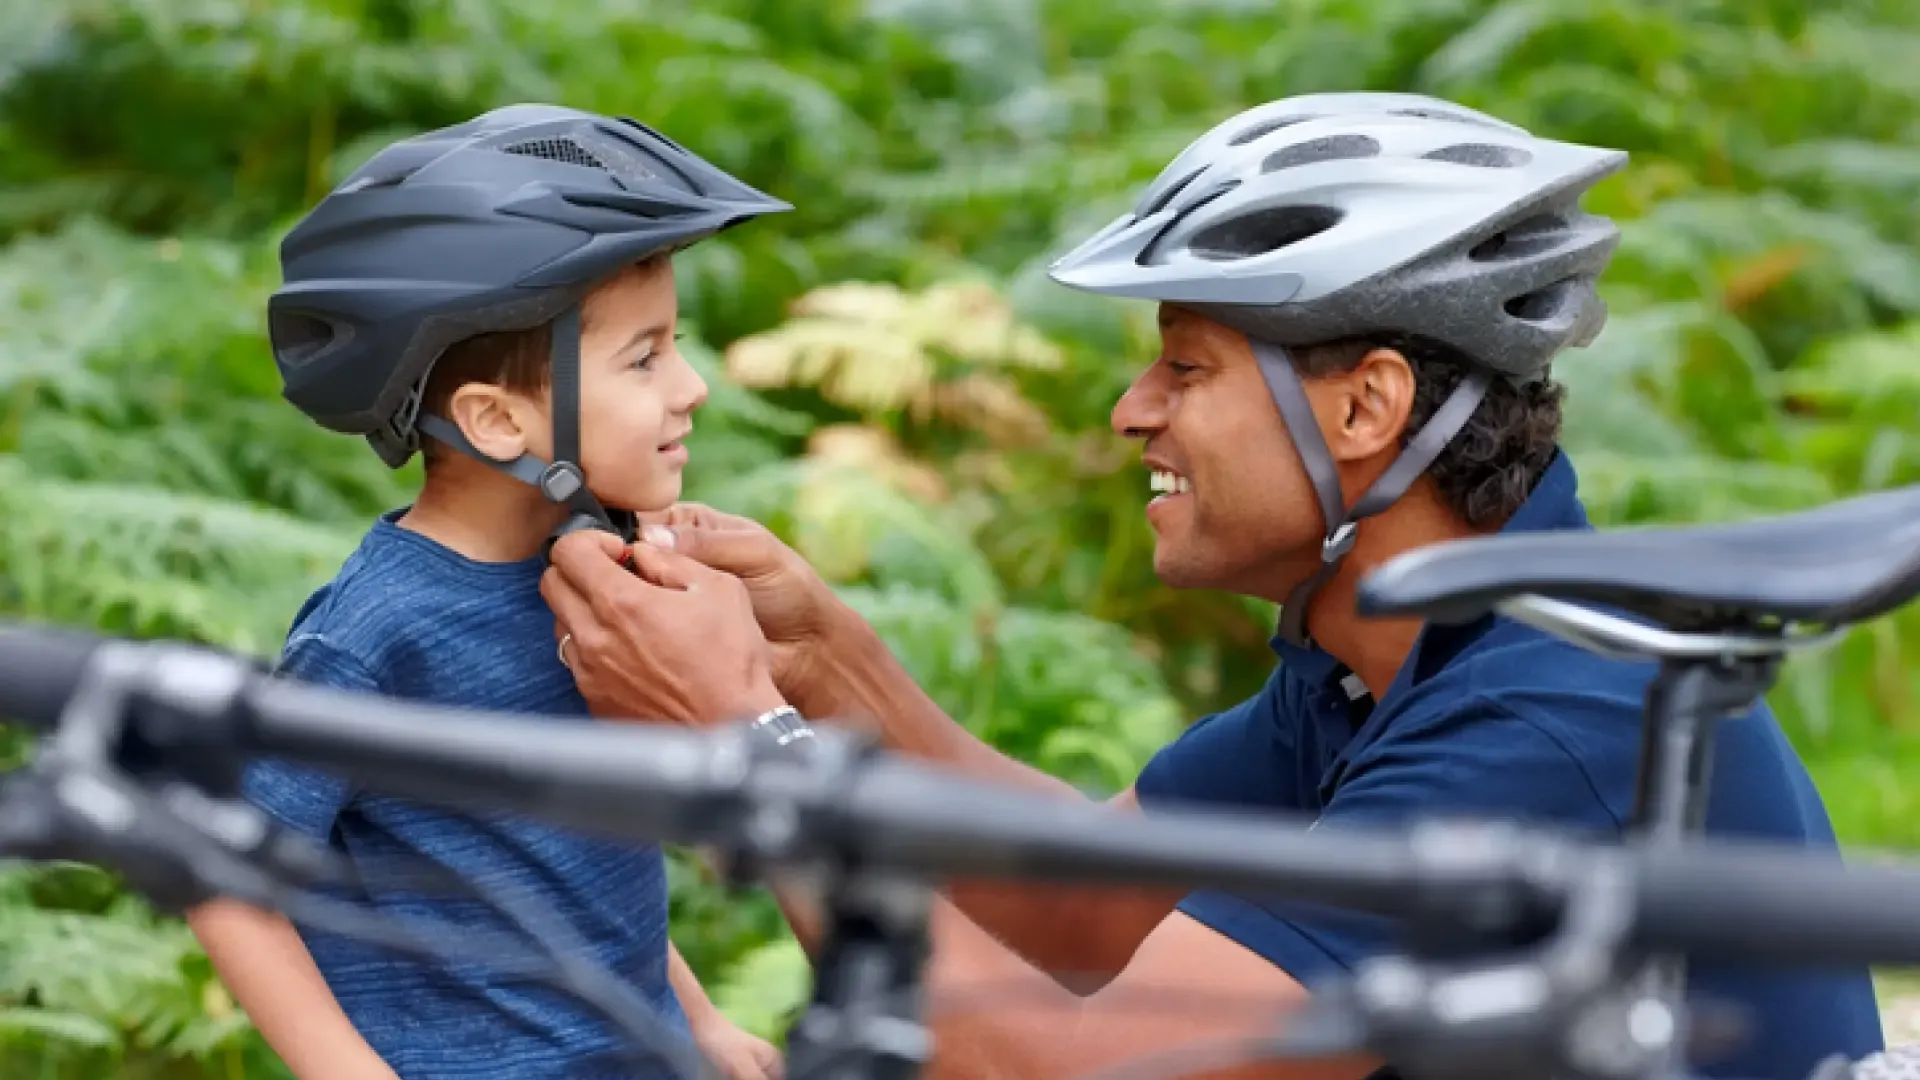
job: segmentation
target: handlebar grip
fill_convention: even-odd
[[[0,621],[0,721],[18,723],[42,730],[54,727],[96,650],[106,643],[106,639],[90,633],[59,627]]]

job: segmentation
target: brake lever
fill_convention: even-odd
[[[316,886],[344,886],[358,883],[361,877],[351,861],[322,844],[285,827],[258,808],[241,801],[214,798],[187,784],[169,784],[156,794],[181,822],[193,822],[194,831],[224,849],[229,855],[261,871],[283,885],[304,889]]]
[[[25,806],[34,829],[31,855],[41,859],[63,859],[112,868],[162,912],[179,915],[215,897],[228,896],[268,907],[273,904],[278,884],[269,872],[251,864],[185,820],[129,776],[48,753],[10,780],[8,802],[15,808]]]
[[[57,848],[58,820],[54,802],[45,788],[44,781],[29,768],[0,777],[0,860],[21,860],[36,862],[63,860],[67,857]]]

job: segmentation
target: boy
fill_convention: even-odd
[[[564,525],[617,526],[678,499],[692,416],[707,388],[676,350],[672,252],[756,215],[787,209],[636,122],[539,105],[511,107],[391,145],[348,178],[283,241],[284,285],[270,301],[270,333],[288,399],[325,428],[364,435],[391,468],[423,452],[426,483],[412,506],[380,516],[338,574],[299,610],[278,664],[288,678],[444,704],[585,718],[588,710],[554,647],[552,615],[538,591],[546,540]],[[300,1080],[669,1076],[668,1067],[566,994],[477,965],[441,963],[291,926],[284,918],[218,902],[191,913],[191,924],[240,1004]],[[778,1076],[778,1051],[734,1027],[713,1006],[668,940],[665,862],[658,847],[615,844],[504,814],[459,814],[353,789],[331,776],[271,761],[249,772],[247,796],[285,825],[345,852],[367,879],[350,900],[382,913],[526,938],[480,900],[392,883],[422,858],[485,890],[518,890],[565,920],[598,965],[622,980],[736,1080]]]

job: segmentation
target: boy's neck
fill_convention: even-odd
[[[538,555],[546,538],[565,520],[566,509],[548,501],[539,491],[482,464],[451,455],[434,464],[417,500],[395,523],[437,542],[466,557],[481,562],[514,562]]]

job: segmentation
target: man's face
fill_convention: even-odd
[[[1143,457],[1156,493],[1146,512],[1156,538],[1155,571],[1171,587],[1219,589],[1275,598],[1310,571],[1323,532],[1315,495],[1245,338],[1236,331],[1177,308],[1161,306],[1162,354],[1134,382],[1112,410],[1112,425],[1117,432],[1144,440]]]

